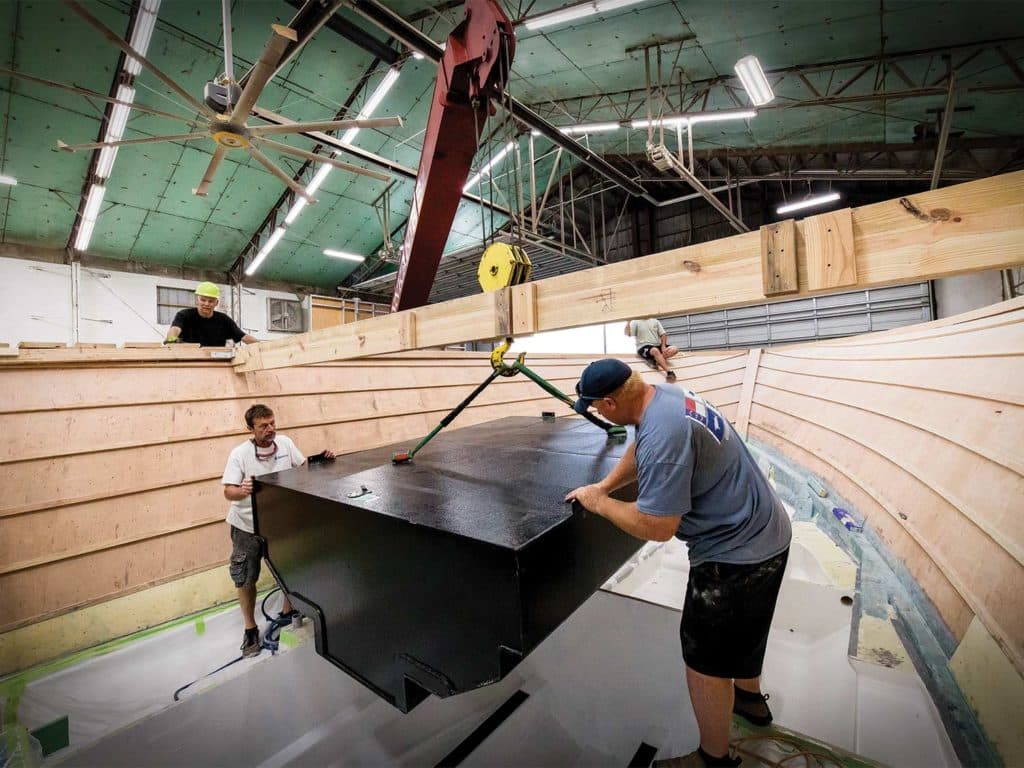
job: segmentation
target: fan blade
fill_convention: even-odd
[[[247,127],[250,133],[257,136],[312,131],[331,131],[346,130],[350,128],[363,128],[370,129],[390,127],[401,127],[403,123],[402,118],[396,117],[375,118],[313,122],[302,122],[285,125],[266,125]]]
[[[245,123],[253,106],[267,83],[275,71],[289,44],[298,41],[297,33],[289,27],[273,24],[272,28],[273,32],[251,73],[238,102],[233,108],[230,119],[231,123]]]
[[[210,185],[228,150],[226,146],[218,145],[216,150],[210,161],[199,186],[193,190],[193,194],[199,196],[206,196]]]
[[[318,163],[325,163],[340,169],[386,182],[390,180],[389,175],[352,165],[338,160],[328,155],[315,154],[289,145],[268,139],[253,136],[251,139],[283,153],[294,155]]]
[[[317,202],[313,197],[309,195],[303,187],[279,168],[268,158],[261,152],[250,144],[243,148],[271,173],[276,176],[296,193],[305,199],[308,203],[313,204]]]
[[[58,139],[57,145],[63,151],[74,152],[109,147],[116,147],[173,141],[190,141],[202,138],[210,138],[209,133],[191,133],[185,134],[170,135],[137,139],[123,140],[112,142],[95,142],[73,145],[69,145]]]
[[[128,106],[137,111],[144,113],[176,120],[194,126],[203,124],[193,120],[132,102],[125,102],[93,90],[68,85],[30,75],[16,70],[0,67],[0,74],[14,77],[49,87],[62,90],[103,101],[112,104]]]
[[[105,37],[129,56],[137,60],[163,83],[202,114],[212,119],[216,117],[215,113],[207,106],[194,98],[141,54],[133,49],[128,42],[124,40],[91,14],[75,0],[63,0],[63,2]]]

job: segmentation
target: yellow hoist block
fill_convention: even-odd
[[[494,243],[484,251],[478,270],[478,281],[484,292],[492,292],[508,286],[525,283],[529,280],[533,265],[526,253],[520,246],[503,243]]]

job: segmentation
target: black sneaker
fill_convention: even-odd
[[[261,652],[261,647],[258,628],[245,629],[243,638],[243,642],[240,648],[243,657],[251,657],[257,655]]]
[[[733,713],[739,715],[754,725],[764,727],[770,725],[773,719],[772,714],[766,702],[769,697],[768,694],[752,693],[734,686],[735,693]]]
[[[294,619],[299,615],[297,610],[294,609],[287,613],[280,611],[276,618],[276,621],[279,626],[286,626],[291,625]]]
[[[670,370],[666,374],[666,381],[670,383],[675,382],[677,379],[675,372]]]

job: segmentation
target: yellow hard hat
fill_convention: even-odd
[[[220,290],[218,286],[211,282],[202,282],[195,288],[195,295],[218,299],[220,296]]]

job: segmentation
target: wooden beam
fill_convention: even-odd
[[[309,332],[291,338],[268,341],[246,347],[237,354],[234,361],[236,371],[242,372],[369,356],[419,348],[434,347],[474,340],[502,338],[511,332],[509,289],[472,296]]]
[[[1008,268],[1024,262],[1024,172],[1015,172],[840,212],[825,213],[796,222],[797,290],[788,296],[824,293],[843,288],[864,288],[920,281],[979,271]],[[761,233],[748,233],[547,279],[490,293],[414,309],[416,346],[423,347],[500,338],[513,329],[512,307],[529,309],[516,330],[539,332],[652,316],[669,316],[762,303],[766,300],[761,258]],[[411,348],[399,313],[246,347],[234,360],[236,371],[249,371],[382,354]]]
[[[856,280],[848,286],[862,288],[913,282],[1024,264],[1024,172],[1014,172],[850,210]],[[752,232],[535,282],[538,332],[650,316],[670,316],[766,302],[761,267],[760,233]],[[797,221],[798,292],[793,295],[812,295],[836,290],[828,286],[811,287],[807,262],[820,260],[824,244],[823,239],[807,232],[818,228],[818,220],[835,220],[832,213]],[[512,287],[514,302],[524,286]],[[687,269],[686,261],[698,265],[700,270]]]

